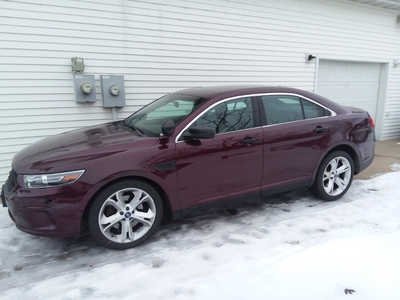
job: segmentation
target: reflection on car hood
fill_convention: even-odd
[[[58,165],[65,165],[109,155],[116,152],[123,151],[116,145],[129,144],[136,141],[145,140],[144,138],[137,136],[137,134],[123,129],[120,126],[109,123],[96,126],[88,127],[63,133],[45,138],[25,148],[15,155],[13,159],[13,169],[18,172],[29,171],[33,169],[44,171]],[[34,167],[40,163],[40,167]],[[116,147],[106,147],[114,145]],[[98,148],[96,151],[92,148]],[[25,170],[20,170],[22,168]]]

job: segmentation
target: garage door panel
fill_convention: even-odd
[[[345,91],[347,91],[347,95],[349,95],[349,99],[364,99],[369,101],[376,102],[378,93],[379,91],[379,87],[375,85],[374,86],[366,85],[349,85]]]
[[[345,62],[327,61],[321,60],[319,64],[317,83],[317,93],[343,105],[358,107],[368,111],[375,119],[379,92],[381,65],[376,63],[361,63]]]

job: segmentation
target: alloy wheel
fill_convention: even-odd
[[[352,175],[352,170],[351,165],[347,158],[339,156],[332,159],[327,165],[324,171],[323,176],[323,187],[326,193],[330,196],[336,196],[340,194],[345,191],[351,181]]]
[[[118,243],[129,243],[137,240],[144,236],[152,227],[156,218],[156,206],[152,197],[146,191],[136,188],[126,188],[117,191],[106,199],[100,209],[98,216],[98,223],[102,234],[111,241]]]

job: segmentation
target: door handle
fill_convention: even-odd
[[[321,133],[327,131],[328,131],[328,127],[317,126],[313,131],[313,132],[317,133]]]
[[[257,138],[248,138],[246,139],[242,140],[244,141],[239,142],[244,145],[249,145],[253,144],[258,143],[259,139]]]

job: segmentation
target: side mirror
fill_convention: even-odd
[[[163,135],[168,137],[172,135],[174,133],[175,129],[175,123],[171,120],[168,119],[163,122],[161,129]]]
[[[193,126],[189,128],[182,136],[184,140],[203,139],[211,139],[215,137],[215,132],[212,128],[204,126]]]

